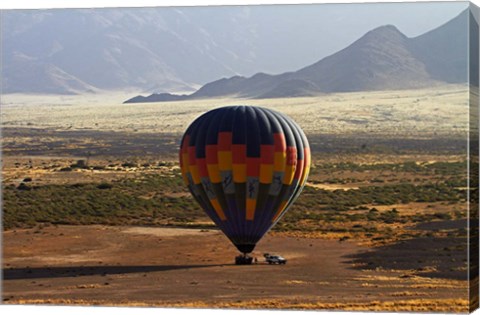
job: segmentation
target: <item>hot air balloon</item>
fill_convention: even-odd
[[[285,115],[270,109],[252,106],[226,106],[209,111],[192,122],[182,138],[180,150],[180,163],[183,179],[194,198],[214,222],[245,257],[252,252],[258,242],[282,217],[300,194],[308,176],[310,165],[310,151],[308,141],[303,131],[293,120]]]

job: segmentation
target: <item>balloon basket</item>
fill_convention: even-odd
[[[251,257],[247,255],[240,255],[235,257],[235,264],[238,265],[251,265],[253,261],[253,257]]]

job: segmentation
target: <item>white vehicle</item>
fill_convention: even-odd
[[[263,255],[265,256],[266,261],[270,264],[286,264],[287,260],[281,256],[277,255],[271,255],[267,253]]]

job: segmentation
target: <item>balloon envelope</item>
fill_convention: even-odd
[[[180,164],[183,178],[193,196],[208,215],[241,252],[250,253],[261,238],[285,213],[299,195],[306,181],[310,166],[310,151],[308,141],[300,127],[290,118],[273,110],[251,106],[229,106],[212,110],[199,117],[189,126],[182,139],[180,153]]]

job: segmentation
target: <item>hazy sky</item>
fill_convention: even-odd
[[[245,14],[249,14],[257,21],[261,20],[255,31],[263,33],[261,38],[274,37],[279,34],[292,36],[276,36],[280,38],[294,38],[294,41],[287,43],[268,41],[268,45],[272,46],[278,50],[288,49],[295,58],[289,60],[280,54],[278,59],[273,55],[264,62],[265,72],[274,73],[295,70],[300,67],[313,63],[344,48],[359,38],[367,32],[379,26],[390,24],[394,25],[402,32],[409,37],[415,37],[446,23],[468,7],[468,2],[433,2],[419,3],[364,3],[342,4],[284,5],[264,5],[260,6],[184,8],[180,10],[204,11],[211,15],[222,15],[233,10],[244,10]],[[276,25],[274,29],[269,25]],[[212,23],[217,22],[213,18]]]
[[[305,15],[314,7],[319,7],[309,13],[314,15],[319,19],[324,19],[329,25],[338,26],[337,31],[364,32],[377,26],[387,24],[392,24],[396,26],[405,34],[410,37],[414,37],[439,26],[452,18],[468,7],[468,2],[433,2],[429,3],[380,3],[358,4],[349,4],[341,5],[341,11],[338,4],[326,4],[311,6],[306,6]]]
[[[15,49],[35,59],[41,46],[49,57],[59,46],[59,42],[68,51],[71,34],[76,34],[74,40],[86,40],[90,55],[82,54],[79,58],[87,63],[93,58],[103,65],[110,61],[102,59],[102,54],[95,53],[95,49],[103,51],[113,48],[105,45],[118,45],[119,49],[129,47],[128,40],[135,42],[140,41],[161,55],[163,44],[171,50],[177,49],[181,52],[195,46],[196,50],[189,55],[189,61],[200,63],[202,59],[194,58],[211,53],[211,60],[218,60],[219,64],[228,66],[230,70],[204,78],[181,78],[187,82],[204,83],[235,74],[250,76],[260,72],[275,74],[296,70],[312,64],[346,47],[372,29],[387,24],[394,25],[408,37],[418,36],[451,20],[468,7],[469,2],[426,2],[378,3],[267,5],[233,6],[167,7],[140,9],[130,7],[88,10],[73,10],[29,11],[34,15],[42,12],[52,20],[37,32],[30,32],[30,37],[10,41],[11,45],[3,45],[13,53]],[[22,30],[31,21],[44,21],[41,19],[17,16],[7,20],[8,12],[3,22],[5,38]],[[102,25],[104,19],[100,15],[105,14],[112,25],[122,24],[113,35],[105,29],[103,40],[88,42],[93,35],[89,33],[97,25]],[[158,58],[174,68],[185,63],[181,54],[169,54]],[[163,24],[176,40],[169,42],[155,33]],[[111,36],[128,38],[126,42],[110,41]],[[172,5],[174,1],[158,1],[159,5]],[[128,12],[136,12],[135,18],[128,19]],[[136,26],[147,25],[145,29],[140,28],[135,34]],[[47,61],[55,62],[56,54]],[[200,73],[187,67],[187,72]],[[68,58],[59,61],[63,65]],[[84,65],[78,62],[83,71]],[[77,66],[69,64],[71,69]],[[33,45],[38,39],[40,43]],[[162,14],[149,14],[153,12]]]
[[[266,18],[288,16],[290,23],[298,23],[308,25],[306,23],[317,20],[313,24],[317,27],[316,31],[320,29],[327,33],[337,35],[336,41],[343,39],[353,41],[363,34],[376,27],[387,24],[392,24],[396,26],[408,37],[415,37],[441,25],[453,18],[468,7],[468,2],[440,2],[422,3],[394,3],[336,4],[295,5],[295,9],[290,5],[252,7],[252,10],[258,10],[265,14]],[[304,32],[310,32],[306,28]],[[322,37],[323,34],[316,34]]]

